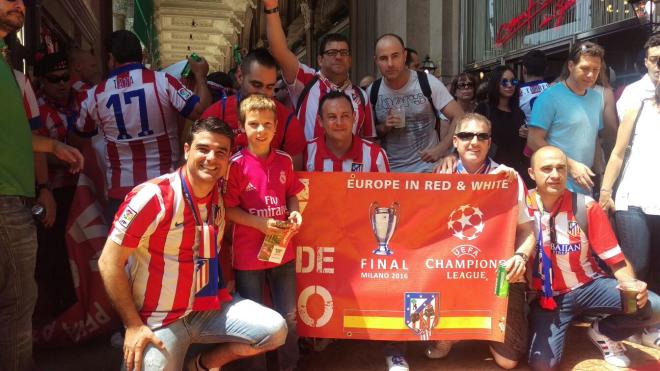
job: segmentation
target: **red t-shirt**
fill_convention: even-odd
[[[261,159],[250,153],[246,148],[233,155],[228,171],[227,188],[224,197],[226,207],[238,207],[253,215],[280,220],[286,220],[286,199],[294,196],[305,188],[294,172],[291,157],[283,151],[273,150],[266,159]],[[257,256],[264,239],[264,234],[258,230],[250,227],[234,223],[232,234],[232,265],[234,269],[243,270],[259,270],[272,268],[288,262],[295,258],[295,253],[293,247],[289,245],[280,264],[271,263],[258,260]]]
[[[271,144],[271,148],[284,151],[293,156],[302,153],[306,145],[306,142],[302,126],[291,110],[279,102],[275,100],[277,110],[276,115],[277,123],[277,127],[275,135]],[[226,110],[223,114],[223,101],[221,100],[208,107],[200,118],[216,117],[227,123],[232,129],[236,135],[234,152],[247,147],[247,138],[239,123],[239,109],[240,97],[235,95],[227,97],[224,105]],[[283,134],[286,126],[286,138]],[[289,123],[287,127],[287,120]]]

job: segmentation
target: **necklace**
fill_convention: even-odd
[[[587,91],[586,88],[584,92],[584,93],[581,94],[577,92],[572,88],[571,87],[568,83],[568,79],[567,79],[563,81],[563,84],[574,94],[579,96],[583,96],[586,95]]]

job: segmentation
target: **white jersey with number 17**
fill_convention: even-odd
[[[171,171],[176,167],[179,157],[177,114],[188,116],[200,99],[171,75],[150,70],[139,64],[128,64],[118,68],[111,72],[108,79],[88,90],[86,99],[82,102],[80,116],[75,127],[79,133],[94,135],[100,127],[103,133],[107,149],[106,160],[107,164],[106,179],[108,186],[108,195],[112,198],[122,199],[134,186]]]

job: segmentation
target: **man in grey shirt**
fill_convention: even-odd
[[[386,34],[377,39],[375,61],[383,77],[375,82],[369,87],[367,95],[371,97],[377,123],[376,127],[378,135],[390,161],[391,171],[400,172],[428,173],[432,171],[436,162],[447,153],[451,146],[451,135],[444,138],[438,138],[437,116],[439,111],[452,122],[449,132],[453,132],[456,120],[463,115],[463,111],[447,90],[443,83],[431,75],[410,70],[405,64],[407,54],[402,38],[393,34]]]

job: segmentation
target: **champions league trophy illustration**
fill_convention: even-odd
[[[388,256],[394,253],[388,246],[388,244],[393,234],[397,224],[399,216],[399,203],[395,201],[390,207],[379,207],[379,203],[374,201],[369,208],[369,213],[372,229],[378,243],[378,247],[372,253],[376,255]]]

